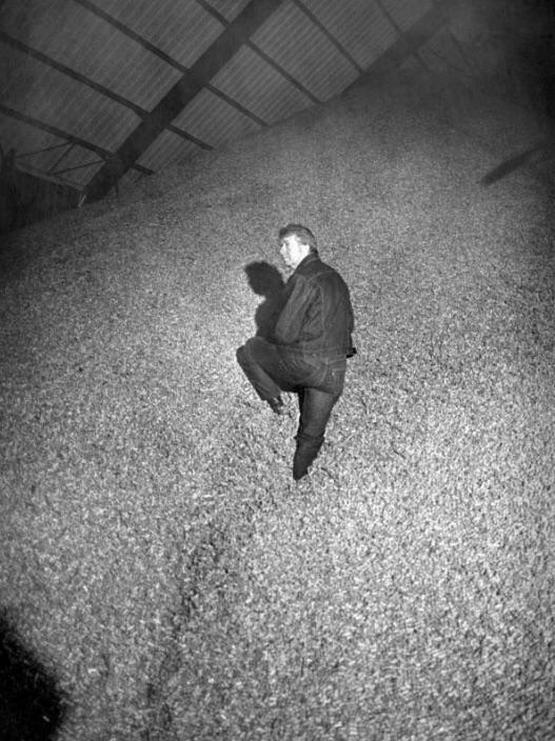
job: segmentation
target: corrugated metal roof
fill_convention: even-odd
[[[2,101],[5,105],[39,120],[44,123],[50,124],[108,150],[114,150],[139,121],[138,116],[129,109],[91,89],[84,86],[77,81],[54,69],[11,48],[7,52],[11,63],[19,66],[25,79],[24,88],[12,85],[2,92]],[[0,43],[0,60],[6,46]]]
[[[139,164],[151,169],[160,170],[172,163],[176,163],[187,159],[196,153],[203,150],[192,142],[187,140],[172,132],[165,130],[138,160]]]
[[[156,0],[156,2],[141,3],[136,0],[95,0],[96,5],[119,20],[135,32],[139,34],[183,66],[190,67],[222,32],[223,26],[217,19],[193,0]]]
[[[321,101],[327,100],[340,92],[355,80],[358,75],[357,70],[316,25],[297,6],[290,2],[285,2],[251,38],[254,45],[260,48],[290,75],[301,82],[303,86]]]
[[[288,80],[250,48],[243,46],[224,68],[211,80],[211,84],[238,102],[267,123],[271,124],[311,105],[312,101]]]
[[[33,28],[28,40],[25,28],[13,21],[3,28],[6,33],[26,43],[32,48],[59,62],[143,108],[149,111],[179,78],[181,73],[101,18],[77,5],[68,5],[66,0],[50,0],[51,15],[43,16]],[[57,22],[54,29],[52,18]]]
[[[433,0],[380,0],[382,5],[402,31],[406,30],[415,23],[429,10],[433,7]]]
[[[205,0],[207,5],[209,5],[215,9],[219,13],[226,18],[227,21],[231,22],[248,4],[250,0]]]
[[[341,4],[333,0],[303,0],[303,4],[315,15],[322,24],[339,42],[362,68],[366,69],[398,36],[397,31],[377,5],[366,0],[342,0]]]
[[[208,90],[204,89],[199,93],[178,117],[172,122],[175,126],[203,141],[213,147],[217,147],[224,143],[258,131],[261,127],[248,117]]]
[[[68,69],[64,72],[24,52],[6,37],[0,37],[0,98],[4,105],[37,120],[37,128],[0,115],[2,145],[18,150],[20,167],[59,173],[59,178],[71,178],[81,186],[98,165],[90,160],[100,156],[74,144],[59,167],[54,166],[65,151],[62,140],[39,129],[40,122],[113,153],[134,132],[141,119],[124,101],[150,112],[234,19],[247,7],[249,0],[25,0],[5,0],[0,3],[0,30]],[[396,40],[399,32],[407,29],[434,5],[433,0],[286,0],[210,81],[213,92],[205,87],[174,121],[184,132],[213,147],[260,130],[260,124],[246,113],[251,112],[259,121],[272,125],[319,100],[325,101],[344,90]],[[154,170],[178,159],[188,159],[199,147],[167,130],[142,155],[138,163]],[[421,58],[435,64],[446,40],[438,37],[423,47]],[[451,44],[450,58],[457,56]],[[217,90],[229,100],[218,97]]]

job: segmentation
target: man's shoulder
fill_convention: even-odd
[[[331,272],[338,273],[335,269],[321,260],[319,256],[315,254],[309,254],[299,266],[297,270],[297,274],[308,278]]]
[[[295,280],[307,286],[318,286],[324,289],[335,289],[339,287],[343,290],[349,291],[345,281],[337,269],[322,261],[318,255],[309,255],[297,269],[294,274]]]
[[[320,260],[310,266],[310,271],[307,276],[310,279],[314,280],[319,283],[329,283],[334,284],[339,283],[344,284],[344,280],[338,270],[332,266]]]

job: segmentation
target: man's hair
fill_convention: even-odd
[[[314,253],[318,253],[316,238],[310,229],[300,224],[290,223],[280,229],[278,234],[280,242],[288,236],[295,235],[300,243],[310,246],[310,252]]]

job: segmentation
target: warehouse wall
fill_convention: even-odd
[[[78,204],[79,194],[77,190],[66,185],[52,181],[20,169],[8,153],[7,157],[3,158],[0,173],[0,234],[29,225],[37,221],[48,219],[61,212],[73,208]]]

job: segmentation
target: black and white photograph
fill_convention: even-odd
[[[0,0],[0,741],[551,741],[555,730],[555,4],[539,0]]]

